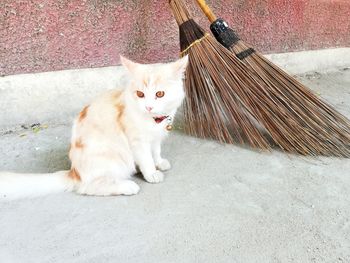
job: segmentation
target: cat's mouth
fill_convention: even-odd
[[[153,117],[154,121],[158,124],[160,123],[164,120],[168,118],[168,116],[156,116],[158,117]]]

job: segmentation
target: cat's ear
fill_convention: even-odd
[[[134,74],[137,69],[139,65],[139,64],[132,61],[120,55],[121,64],[130,72],[128,73]]]
[[[188,55],[185,55],[185,56],[172,63],[171,66],[174,73],[178,76],[183,76],[184,73],[188,64]]]

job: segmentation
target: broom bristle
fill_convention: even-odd
[[[275,87],[278,93],[285,92],[291,104],[298,104],[292,109],[300,109],[300,104],[304,108],[302,113],[309,114],[313,120],[317,119],[327,129],[336,128],[335,132],[339,126],[345,129],[345,135],[342,131],[338,134],[349,143],[350,135],[349,131],[350,127],[350,121],[327,103],[319,98],[314,93],[295,78],[290,75],[269,60],[257,51],[255,51],[251,54],[241,60],[257,73],[264,81],[268,82],[269,86]],[[230,49],[236,54],[241,54],[247,50],[252,49],[240,40]],[[317,112],[313,112],[312,109],[317,109]],[[305,103],[309,106],[310,107],[306,107]],[[320,113],[324,113],[321,116]]]
[[[310,110],[316,114],[310,121],[302,110],[295,110],[296,105],[301,108],[310,106],[301,102],[289,103],[290,96],[295,96],[295,92],[270,90],[272,85],[268,85],[265,81],[246,66],[231,52],[222,46],[209,35],[205,33],[190,17],[181,0],[170,0],[170,4],[180,29],[180,39],[182,55],[189,54],[189,65],[187,69],[185,82],[186,90],[186,97],[184,108],[186,128],[189,133],[199,137],[212,138],[224,142],[230,143],[234,142],[247,143],[251,146],[263,149],[268,149],[269,145],[266,138],[256,127],[254,120],[264,127],[275,143],[282,149],[289,152],[299,153],[305,155],[321,155],[350,156],[350,148],[340,139],[349,140],[349,135],[337,127],[329,126],[325,131],[323,126],[317,125],[318,121],[327,123],[322,114],[330,110],[322,107],[322,113],[316,113],[318,108],[316,103]],[[310,98],[310,94],[298,91],[299,96],[306,96]],[[332,135],[335,131],[337,136]]]
[[[285,109],[289,114],[300,126],[304,127],[314,134],[320,143],[328,144],[328,148],[323,155],[334,155],[329,152],[339,149],[340,153],[335,155],[340,156],[349,157],[350,135],[350,121],[344,116],[327,103],[318,97],[309,89],[292,76],[288,74],[270,61],[256,50],[241,60],[245,64],[257,74],[267,85],[269,94],[275,98],[279,102],[275,110]],[[230,48],[237,55],[252,49],[240,40]]]

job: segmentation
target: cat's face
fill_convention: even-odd
[[[179,107],[184,97],[183,82],[183,76],[187,65],[188,59],[187,57],[182,58],[174,62],[165,64],[139,64],[131,61],[121,56],[122,63],[130,74],[130,84],[127,92],[129,92],[131,96],[129,96],[139,112],[153,117],[167,115]]]

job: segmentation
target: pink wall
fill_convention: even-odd
[[[167,61],[177,57],[179,48],[178,41],[178,29],[170,11],[167,0],[136,0],[130,1],[108,0],[0,0],[0,74],[5,75],[30,72],[39,72],[66,69],[107,66],[119,64],[119,53],[141,62],[152,62]],[[228,0],[208,1],[214,11],[230,22],[244,40],[265,53],[315,49],[350,46],[350,0]],[[209,25],[196,7],[193,0],[186,1],[197,19],[204,27]]]

